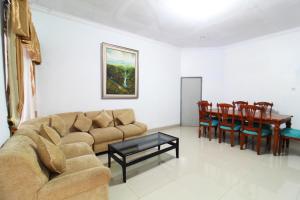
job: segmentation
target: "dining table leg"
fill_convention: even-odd
[[[280,123],[276,123],[274,129],[274,138],[272,150],[273,151],[273,155],[276,156],[278,152],[279,141],[280,127]]]

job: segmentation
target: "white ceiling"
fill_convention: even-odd
[[[178,46],[183,47],[196,47],[219,46],[225,45],[260,36],[300,26],[300,0],[237,0],[236,5],[226,12],[205,21],[193,20],[188,20],[172,14],[165,5],[165,0],[31,0],[31,3],[61,12],[65,13],[127,31]]]

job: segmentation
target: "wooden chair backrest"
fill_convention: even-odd
[[[235,106],[230,104],[224,103],[218,103],[217,106],[218,112],[218,116],[219,122],[221,126],[225,126],[233,128],[235,123],[235,115],[234,117],[235,110]]]
[[[254,102],[254,105],[262,107],[263,109],[264,114],[266,114],[268,111],[270,115],[272,114],[272,110],[273,104],[272,102]]]
[[[199,122],[204,122],[211,123],[211,119],[212,103],[210,103],[207,101],[200,101],[196,104],[198,104],[199,112]]]
[[[232,104],[239,110],[237,111],[241,111],[240,106],[243,105],[248,105],[248,102],[244,101],[233,101]]]
[[[241,105],[241,119],[242,125],[241,130],[247,130],[256,132],[259,134],[261,134],[263,122],[263,116],[264,110],[262,107],[254,105]]]

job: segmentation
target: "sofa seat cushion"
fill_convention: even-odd
[[[80,142],[84,142],[91,146],[94,142],[94,141],[93,137],[89,134],[85,132],[73,132],[68,134],[62,138],[61,139],[62,144],[67,144]]]
[[[81,156],[72,158],[66,160],[66,168],[65,172],[59,175],[58,175],[54,177],[61,176],[59,177],[66,175],[78,172],[84,170],[92,168],[97,167],[103,166],[103,163],[94,155],[85,155]]]
[[[123,135],[122,131],[114,127],[109,127],[105,128],[99,128],[91,130],[90,133],[93,137],[95,141],[95,144],[116,140],[123,139]]]
[[[143,130],[143,129],[138,126],[137,126],[133,124],[128,124],[130,125],[124,125],[118,126],[116,127],[124,133],[124,138],[134,137],[135,136],[140,135],[145,132]]]
[[[94,153],[92,149],[87,143],[83,142],[80,142],[76,143],[64,144],[60,145],[60,149],[62,150],[65,155],[65,156],[67,159],[81,156],[86,155],[93,155]]]

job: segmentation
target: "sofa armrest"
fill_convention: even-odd
[[[147,129],[147,125],[141,122],[135,121],[133,124],[139,127],[144,131],[142,132],[146,132],[148,128]]]
[[[61,143],[60,148],[64,153],[67,159],[81,156],[83,155],[94,154],[94,153],[90,146],[86,143],[82,142],[77,142],[79,143],[62,144]]]
[[[74,173],[66,175],[62,174],[56,177],[51,180],[40,189],[38,193],[38,199],[46,200],[61,199],[65,199],[73,196],[77,194],[91,190],[97,187],[105,186],[109,183],[111,176],[110,170],[106,167],[94,167],[96,168],[91,168]]]

